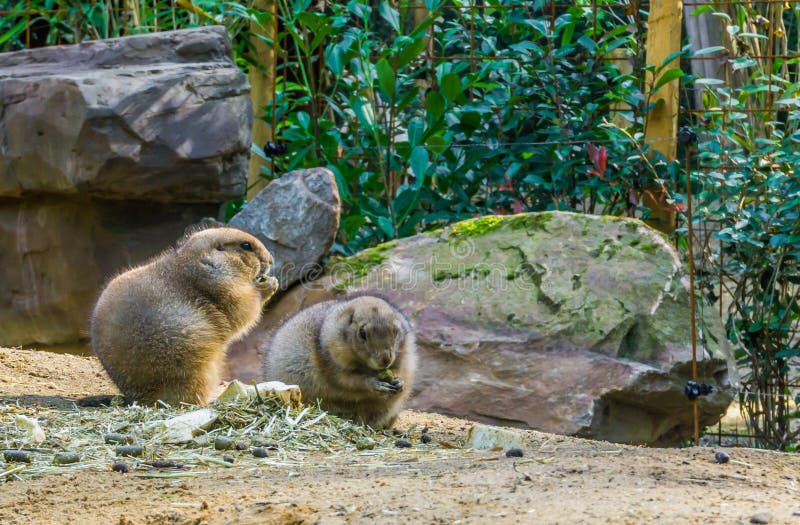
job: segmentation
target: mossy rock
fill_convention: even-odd
[[[407,312],[416,324],[421,364],[411,406],[492,422],[636,443],[667,444],[691,434],[692,406],[681,393],[691,367],[691,350],[687,280],[677,255],[663,235],[634,219],[601,217],[559,212],[473,218],[433,232],[382,245],[328,266],[328,275],[316,283],[316,290],[297,290],[287,304],[308,304],[311,292],[315,301],[353,291],[373,291],[386,296]],[[725,391],[731,358],[712,308],[705,307],[701,325],[705,336],[699,350],[700,381],[716,385],[716,392],[700,402],[701,425],[712,425],[726,409],[732,397]]]

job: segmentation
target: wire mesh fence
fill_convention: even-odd
[[[663,62],[648,64],[650,13],[659,3],[630,0],[544,0],[310,1],[284,0],[249,2],[119,0],[72,2],[21,0],[0,9],[0,50],[11,50],[220,23],[232,32],[236,62],[267,77],[258,116],[266,127],[266,143],[254,143],[253,153],[263,159],[260,175],[268,180],[294,168],[327,165],[335,172],[345,205],[337,248],[342,253],[477,214],[556,209],[646,217],[655,209],[677,216],[677,244],[694,241],[697,291],[717,308],[738,351],[743,377],[739,395],[748,426],[738,438],[762,446],[787,446],[796,436],[791,423],[797,410],[795,366],[797,285],[792,248],[798,228],[789,211],[754,206],[752,225],[737,227],[743,219],[728,208],[740,193],[739,213],[753,202],[773,202],[796,177],[789,160],[797,149],[800,2],[779,0],[683,2],[684,47],[667,52]],[[648,128],[666,103],[664,89],[680,80],[678,125],[692,129],[698,140],[681,145],[673,133],[648,134]],[[748,254],[740,234],[751,228],[771,235]],[[697,208],[693,223],[686,223],[686,172]],[[266,44],[271,58],[258,55],[259,41]],[[786,226],[776,231],[771,223],[777,216]],[[775,181],[778,171],[789,181]],[[722,195],[714,185],[730,189]]]

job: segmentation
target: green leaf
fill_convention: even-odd
[[[336,76],[342,75],[344,68],[344,63],[345,49],[340,45],[336,45],[332,46],[329,46],[325,54],[328,67]]]
[[[683,71],[679,68],[671,68],[663,73],[658,79],[654,85],[653,90],[656,91],[661,87],[669,82],[682,77],[684,75]]]
[[[394,238],[394,229],[391,220],[387,217],[382,216],[377,218],[377,223],[382,232],[389,238]]]
[[[439,135],[431,135],[426,142],[430,150],[435,154],[441,154],[447,149],[448,145],[448,141]]]
[[[418,117],[413,117],[409,122],[407,131],[409,144],[413,148],[419,144],[424,131],[424,121]]]
[[[701,15],[705,13],[711,12],[714,10],[714,6],[710,5],[705,5],[698,8],[691,12],[690,16],[697,16]]]
[[[400,33],[400,26],[399,15],[398,11],[393,8],[389,5],[388,1],[384,0],[379,4],[379,12],[382,18],[384,18],[394,30],[395,32]]]
[[[800,107],[800,98],[789,98],[787,99],[783,99],[776,101],[776,104],[791,105],[793,105],[797,107]]]
[[[693,53],[693,56],[698,56],[726,50],[727,49],[723,46],[713,46],[709,47],[703,48]]]
[[[764,40],[768,40],[768,36],[754,33],[741,33],[737,36],[740,38],[752,38]]]
[[[417,146],[413,148],[410,159],[410,166],[415,178],[415,187],[420,188],[423,182],[425,174],[430,163],[429,160],[429,156],[427,150],[422,146]]]
[[[304,130],[308,131],[310,124],[310,118],[309,114],[303,111],[299,111],[297,114],[297,118],[298,122]]]
[[[441,91],[448,100],[452,102],[455,101],[462,92],[461,78],[456,73],[451,73],[444,76],[441,81],[440,84]]]
[[[698,78],[700,79],[695,79],[694,82],[696,84],[715,85],[719,85],[724,84],[724,81],[720,79],[708,78]]]
[[[800,356],[800,348],[784,348],[776,353],[774,357],[784,359],[789,358],[796,357]]]
[[[377,62],[376,67],[379,85],[386,95],[391,99],[393,99],[396,88],[396,76],[394,71],[388,61],[384,57]]]
[[[674,60],[678,58],[682,55],[683,51],[676,51],[672,53],[671,53],[666,57],[662,63],[661,67],[662,69],[672,62]]]
[[[14,27],[0,37],[0,45],[13,38],[14,38],[20,34],[25,30],[27,23],[27,19],[23,19],[14,26]]]
[[[397,68],[399,70],[409,64],[413,60],[419,57],[425,47],[426,41],[424,34],[423,35],[413,40],[404,47],[398,56],[397,61]]]
[[[462,125],[471,129],[476,129],[480,127],[482,122],[481,116],[478,112],[474,111],[466,111],[461,114],[460,118],[460,122]]]
[[[406,217],[416,208],[419,200],[420,194],[419,188],[408,185],[403,185],[398,190],[397,196],[393,202],[398,224],[403,222]]]
[[[426,96],[426,108],[431,117],[435,120],[438,120],[443,115],[445,107],[445,101],[441,94],[438,91],[430,90]]]
[[[735,71],[743,69],[757,65],[756,61],[750,58],[746,57],[740,57],[742,58],[737,58],[731,61],[733,66],[733,70]]]
[[[564,27],[564,31],[562,34],[561,43],[561,47],[565,47],[571,43],[573,35],[575,28],[575,23],[567,23]]]
[[[362,98],[357,98],[353,103],[354,110],[362,126],[371,133],[375,133],[375,119],[372,106],[369,102]]]

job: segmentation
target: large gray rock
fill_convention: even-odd
[[[229,224],[248,231],[258,237],[276,258],[270,273],[278,279],[282,291],[310,273],[319,273],[321,269],[319,262],[327,253],[334,241],[338,229],[341,202],[333,173],[324,168],[291,171],[271,182],[250,201],[243,210],[233,217]]]
[[[109,277],[158,253],[179,237],[186,226],[207,215],[216,213],[217,204],[170,204],[117,201],[63,200],[51,198],[16,200],[0,200],[0,345],[58,345],[73,350],[82,348],[88,335],[88,321],[91,308],[100,288]]]
[[[239,197],[245,193],[252,115],[248,81],[233,61],[230,41],[223,27],[207,27],[188,30],[142,35],[0,54],[0,198],[33,192],[54,193],[80,193],[104,198],[196,202],[216,202]]]
[[[662,236],[639,221],[556,212],[476,219],[459,223],[434,234],[421,235],[368,250],[328,268],[327,276],[314,283],[296,287],[269,310],[259,329],[242,344],[241,359],[231,362],[231,374],[246,376],[259,361],[256,349],[285,317],[316,302],[350,291],[377,290],[408,312],[416,323],[421,362],[410,406],[484,421],[629,443],[672,444],[692,434],[692,405],[682,392],[692,374],[687,282],[676,254]],[[731,355],[720,343],[725,339],[711,308],[705,308],[698,353],[699,380],[714,385],[716,391],[699,402],[700,425],[714,424],[725,411],[733,396],[728,392]]]

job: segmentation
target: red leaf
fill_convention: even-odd
[[[588,173],[596,176],[603,180],[607,166],[608,153],[606,147],[602,146],[598,148],[593,144],[589,143],[587,146],[587,151],[594,168],[589,168]]]

